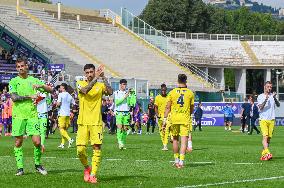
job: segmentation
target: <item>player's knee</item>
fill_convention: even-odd
[[[101,144],[94,144],[93,147],[94,150],[101,150]]]
[[[21,139],[16,139],[15,142],[15,147],[21,147],[23,142],[23,140]]]
[[[78,156],[85,155],[86,151],[86,146],[77,146],[77,154]]]

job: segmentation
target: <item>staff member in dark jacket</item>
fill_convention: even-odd
[[[256,100],[252,97],[250,97],[250,102],[251,106],[250,113],[250,126],[249,133],[247,134],[252,135],[253,130],[256,130],[257,134],[261,133],[260,132],[257,127],[256,128],[255,122],[259,117],[259,110],[256,104],[254,104],[254,100]]]
[[[197,126],[199,127],[199,131],[202,131],[201,126],[201,121],[203,113],[203,110],[201,108],[202,105],[200,101],[199,103],[195,112],[194,111],[195,122],[196,122],[194,126],[194,132]]]
[[[243,103],[241,107],[242,107],[241,115],[242,129],[242,133],[247,132],[245,131],[249,131],[248,126],[250,123],[250,114],[251,104],[249,103],[247,98],[245,98],[245,102]]]

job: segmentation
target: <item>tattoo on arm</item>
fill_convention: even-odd
[[[95,84],[96,82],[97,84],[97,80],[95,77],[87,86],[80,89],[81,92],[85,94],[87,94],[92,88]]]
[[[14,93],[12,93],[11,96],[11,98],[13,102],[26,100],[29,99],[30,99],[30,97],[24,96],[20,96]]]
[[[262,110],[263,110],[264,106],[266,105],[267,99],[265,99],[265,101],[261,104],[259,105],[259,109]]]
[[[277,107],[280,107],[280,103],[278,99],[275,97],[274,96],[274,100]]]
[[[104,77],[103,79],[103,83],[104,83],[106,87],[106,91],[108,95],[112,95],[113,94],[113,90],[110,85],[107,79]]]

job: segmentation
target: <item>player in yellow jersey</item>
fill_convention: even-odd
[[[173,136],[173,149],[175,161],[175,166],[178,168],[182,168],[184,165],[185,155],[187,147],[188,136],[192,129],[192,122],[191,115],[194,109],[194,95],[192,91],[188,89],[186,84],[187,82],[187,76],[184,74],[178,74],[178,87],[172,90],[168,95],[168,100],[164,116],[163,124],[163,128],[166,128],[168,114],[171,112],[171,132]],[[179,151],[179,137],[181,137],[181,141],[180,152]]]
[[[113,91],[104,75],[104,68],[100,65],[96,71],[94,64],[86,64],[84,67],[85,76],[88,80],[77,81],[77,85],[79,102],[79,114],[77,124],[78,122],[78,128],[76,141],[77,149],[77,154],[81,162],[85,168],[84,173],[84,181],[92,183],[97,183],[96,173],[100,162],[102,139],[103,139],[103,125],[101,112],[102,102],[102,98],[104,94],[111,95]],[[89,140],[93,148],[92,167],[89,166],[86,151],[86,147]],[[103,83],[97,82],[100,77],[103,81]]]
[[[167,88],[166,84],[162,84],[161,87],[161,94],[157,95],[155,99],[155,108],[156,116],[158,120],[159,129],[162,142],[163,146],[162,150],[165,151],[169,150],[168,149],[167,146],[168,142],[169,130],[169,123],[166,124],[166,128],[164,129],[162,128],[163,124],[164,114],[168,99],[167,98]]]

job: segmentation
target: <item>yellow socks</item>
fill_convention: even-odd
[[[100,162],[101,154],[101,150],[95,150],[93,151],[92,164],[92,169],[91,173],[92,175],[96,175]]]
[[[64,138],[68,140],[69,141],[71,139],[68,134],[66,130],[64,129],[60,129],[60,133],[62,137],[62,144],[66,143],[65,142]]]
[[[270,153],[270,152],[268,148],[264,149],[262,152],[262,156],[263,156]]]
[[[80,160],[84,167],[88,166],[88,161],[86,151],[86,146],[77,146],[77,154]]]

